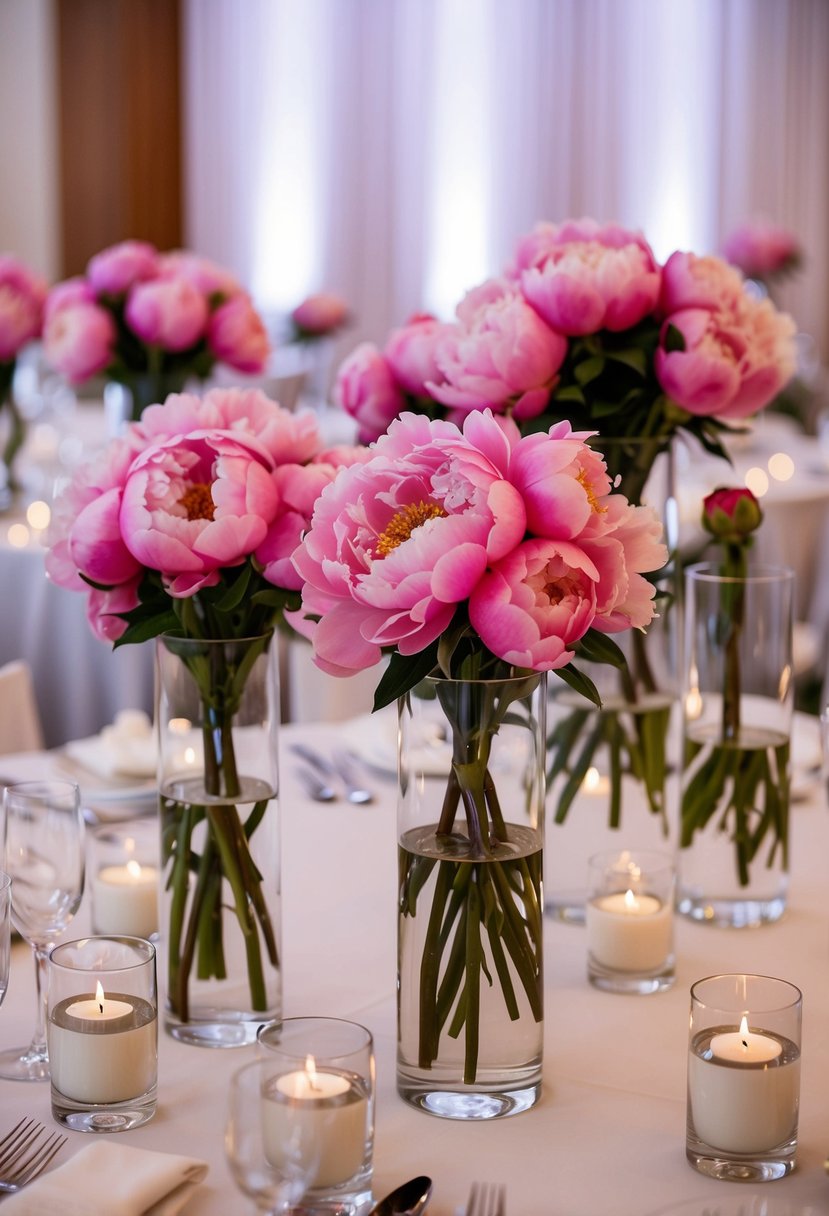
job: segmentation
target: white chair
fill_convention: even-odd
[[[44,744],[42,730],[30,667],[25,661],[15,660],[0,667],[0,754],[41,750]]]

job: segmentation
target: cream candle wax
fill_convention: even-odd
[[[92,879],[93,923],[97,933],[121,934],[148,938],[158,930],[158,891],[159,871],[155,866],[144,865],[132,858],[123,864],[103,866]]]

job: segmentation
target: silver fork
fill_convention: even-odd
[[[472,1183],[465,1216],[506,1216],[506,1189],[504,1185],[481,1183]]]
[[[66,1143],[67,1137],[57,1132],[49,1134],[44,1126],[29,1118],[23,1118],[0,1142],[0,1192],[15,1192],[38,1177],[62,1146]]]

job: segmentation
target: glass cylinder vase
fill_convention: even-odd
[[[191,370],[185,369],[176,371],[124,373],[120,381],[108,381],[104,387],[103,399],[108,431],[113,437],[121,435],[129,423],[139,421],[144,410],[149,405],[163,403],[169,394],[182,392],[188,381],[193,378]]]
[[[549,797],[545,871],[545,904],[547,913],[568,923],[584,924],[589,856],[596,852],[627,849],[663,850],[670,837],[670,807],[675,804],[679,742],[678,693],[679,607],[676,585],[677,508],[673,449],[666,438],[605,438],[597,435],[589,444],[603,455],[611,481],[631,504],[651,506],[661,522],[670,560],[656,576],[656,616],[646,631],[630,630],[612,636],[627,660],[624,668],[578,660],[576,666],[595,683],[603,705],[597,708],[555,676],[551,676],[547,753]]]
[[[160,954],[166,999],[165,1026],[174,1037],[187,1042],[222,1047],[254,1042],[258,1025],[281,1014],[280,935],[280,844],[278,802],[277,733],[279,718],[277,648],[271,636],[226,640],[204,640],[163,635],[157,642],[156,717],[159,738],[159,773],[162,877],[161,881]]]
[[[787,567],[756,566],[745,578],[724,576],[715,564],[699,564],[686,571],[683,777],[677,908],[681,914],[704,923],[744,928],[776,920],[785,912],[788,886],[790,741],[794,696],[792,654],[794,575]]]
[[[399,702],[398,1091],[407,1101],[428,1112],[449,1118],[484,1119],[516,1113],[533,1105],[540,1095],[543,1029],[542,948],[542,870],[546,677],[535,674],[521,678],[483,682],[428,678]]]

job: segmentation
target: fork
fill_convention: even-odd
[[[481,1183],[472,1183],[466,1210],[465,1216],[506,1216],[506,1189],[504,1185]]]
[[[29,1118],[22,1118],[0,1142],[0,1192],[14,1192],[31,1182],[42,1172],[66,1141],[67,1137],[57,1132],[49,1134],[44,1126]]]

